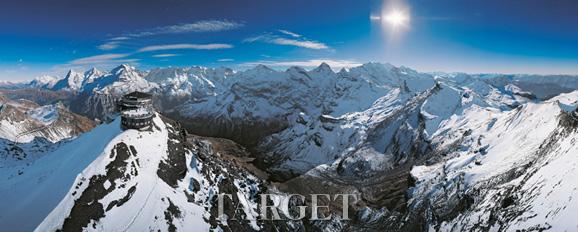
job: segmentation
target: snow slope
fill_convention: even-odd
[[[232,194],[236,202],[242,202],[242,212],[235,212],[235,205],[227,205],[225,211],[230,218],[241,213],[255,218],[259,204],[255,195],[262,191],[262,183],[259,179],[243,170],[219,159],[211,143],[193,138],[191,144],[179,124],[159,115],[154,118],[154,127],[147,131],[127,130],[120,133],[118,120],[108,125],[96,128],[107,133],[105,137],[96,132],[91,132],[77,140],[99,136],[103,144],[82,157],[84,161],[94,160],[87,165],[82,164],[76,168],[86,167],[76,177],[74,181],[69,180],[71,175],[60,183],[68,182],[68,192],[59,191],[60,202],[37,227],[35,231],[54,231],[58,230],[71,231],[162,231],[220,231],[224,228],[246,231],[277,228],[285,230],[297,222],[266,222],[254,220],[228,221],[217,216],[215,201],[218,193],[227,193]],[[36,209],[28,207],[28,211]]]
[[[57,149],[47,153],[30,164],[0,168],[0,195],[2,199],[0,203],[1,212],[0,219],[0,227],[10,231],[30,231],[43,220],[65,195],[79,173],[98,157],[109,141],[120,133],[120,121],[116,119],[113,123],[100,126],[91,131],[63,144]]]
[[[67,229],[82,228],[86,226],[85,230],[106,231],[130,231],[159,230],[168,231],[168,226],[163,228],[164,223],[155,223],[156,218],[164,218],[163,212],[173,204],[177,205],[183,218],[182,223],[177,224],[181,230],[199,229],[204,231],[209,229],[209,225],[203,221],[203,208],[195,205],[185,208],[180,205],[187,202],[186,196],[182,192],[188,186],[183,183],[182,188],[177,191],[157,177],[157,170],[162,160],[167,159],[168,143],[168,132],[167,125],[157,116],[154,121],[156,128],[150,132],[141,132],[134,130],[125,131],[109,142],[104,149],[99,150],[100,154],[76,179],[73,185],[62,201],[38,227],[36,231],[53,231],[59,228]],[[70,210],[78,210],[82,209],[92,213],[91,206],[79,206],[80,202],[85,202],[85,198],[92,197],[92,191],[98,196],[103,190],[107,193],[102,197],[90,200],[98,201],[101,210],[107,209],[101,217],[87,219],[83,215]],[[79,223],[86,223],[89,225],[76,225]],[[62,220],[69,216],[70,220]]]
[[[367,109],[358,112],[354,110],[337,118],[326,115],[309,115],[304,112],[290,118],[293,122],[289,128],[265,138],[259,145],[260,151],[265,155],[264,159],[274,161],[265,165],[271,170],[287,171],[300,174],[319,165],[337,162],[355,167],[363,166],[358,173],[372,173],[389,169],[412,160],[416,152],[413,146],[420,143],[427,146],[445,121],[453,117],[462,115],[465,110],[475,106],[501,111],[511,109],[512,105],[518,105],[531,100],[521,97],[513,98],[507,92],[503,92],[484,83],[465,85],[438,78],[438,85],[431,82],[430,90],[422,90],[424,84],[417,89],[391,87],[390,91],[384,90],[384,96],[378,99]],[[421,83],[409,78],[402,78],[400,82],[415,85]],[[430,79],[423,77],[422,81],[427,83]]]
[[[476,107],[471,108],[461,117],[454,117],[443,125],[434,140],[440,150],[447,150],[446,159],[433,165],[415,167],[411,172],[417,183],[411,193],[411,205],[416,211],[425,210],[431,216],[426,219],[430,226],[442,231],[471,230],[513,231],[518,230],[547,229],[559,231],[574,230],[578,225],[572,218],[578,207],[573,198],[574,193],[578,186],[570,180],[577,174],[576,167],[578,160],[575,156],[578,152],[576,145],[578,122],[570,117],[559,105],[576,105],[577,92],[559,96],[542,103],[529,103],[509,112],[502,112]],[[468,206],[464,209],[459,206],[466,201]],[[447,218],[451,213],[460,212],[456,216]],[[453,149],[454,145],[459,145],[459,149]]]

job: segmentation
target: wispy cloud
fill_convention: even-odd
[[[268,60],[253,62],[249,62],[241,64],[240,66],[249,67],[255,66],[261,64],[276,68],[286,68],[296,66],[307,68],[313,68],[318,66],[323,63],[325,63],[335,70],[343,68],[349,68],[359,66],[363,64],[355,61],[349,60],[320,59],[311,59],[309,60],[303,60],[281,61],[266,61]]]
[[[312,49],[328,49],[329,47],[323,43],[317,42],[316,41],[298,40],[282,38],[278,38],[273,40],[269,42],[271,42],[275,44],[282,45],[287,45],[300,47]]]
[[[164,34],[177,34],[181,33],[202,32],[215,32],[231,30],[239,28],[245,26],[241,23],[232,21],[224,20],[203,20],[197,22],[182,24],[159,27],[153,28],[131,33],[125,34],[124,37],[137,37],[150,36]]]
[[[297,38],[301,37],[302,35],[286,30],[283,30],[282,29],[278,30],[278,31],[284,34],[288,35],[292,37]]]
[[[125,36],[117,36],[119,37],[115,37],[108,39],[111,41],[118,41],[131,39],[129,37]]]
[[[130,59],[128,57],[138,53],[147,52],[168,50],[187,49],[205,50],[226,49],[231,48],[234,46],[229,44],[212,43],[210,44],[172,44],[156,45],[143,47],[132,53],[113,53],[90,56],[75,59],[58,68],[67,67],[97,65],[108,65],[124,63],[134,63],[140,60],[138,59]],[[113,40],[113,42],[99,46],[99,49],[108,50],[114,49],[116,45]],[[178,56],[180,54],[165,53],[161,54],[155,54],[151,57],[164,58]]]
[[[226,58],[224,59],[219,59],[216,61],[221,62],[232,62],[235,60],[233,59]]]
[[[179,56],[179,54],[156,54],[154,55],[151,56],[157,58],[161,58],[172,57]]]
[[[234,47],[232,46],[234,45],[226,44],[213,43],[211,44],[176,44],[156,45],[144,47],[138,50],[137,52],[144,52],[155,51],[166,50],[187,49],[205,50],[226,49]]]
[[[277,30],[282,33],[275,34],[271,33],[268,33],[254,37],[251,37],[244,40],[245,43],[262,42],[272,44],[282,45],[287,46],[292,46],[310,49],[320,50],[321,49],[330,49],[330,47],[325,44],[321,42],[316,41],[307,39],[298,34],[292,32],[281,30]],[[287,38],[288,35],[291,38]]]
[[[97,46],[98,49],[106,51],[115,49],[119,47],[128,40],[136,39],[136,38],[159,35],[172,34],[192,33],[215,32],[225,31],[237,29],[243,27],[243,23],[227,20],[202,20],[196,22],[173,25],[164,26],[145,29],[137,31],[129,32],[105,40],[103,44]]]
[[[103,55],[98,55],[86,57],[81,58],[70,61],[69,63],[75,65],[76,65],[96,64],[101,63],[108,63],[112,61],[122,62],[127,60],[118,60],[126,57],[130,54],[101,54]]]
[[[106,50],[111,50],[115,49],[119,47],[120,43],[119,41],[109,41],[111,42],[107,42],[98,46],[98,49],[108,51]]]

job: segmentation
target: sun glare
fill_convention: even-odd
[[[407,26],[409,20],[409,16],[407,13],[397,10],[395,10],[390,12],[383,16],[383,19],[394,28],[398,28],[403,26]]]

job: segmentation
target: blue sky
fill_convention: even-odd
[[[261,63],[278,68],[296,65],[311,67],[325,61],[335,68],[354,66],[366,62],[384,62],[411,67],[420,71],[459,71],[475,73],[511,73],[578,74],[578,1],[566,0],[471,0],[388,0],[380,1],[328,0],[304,1],[251,0],[247,1],[231,0],[198,1],[180,0],[157,1],[129,0],[118,1],[104,0],[98,1],[62,0],[37,1],[23,0],[0,3],[0,80],[17,80],[30,79],[42,74],[63,75],[69,69],[83,70],[94,66],[105,70],[122,63],[129,63],[143,69],[158,67],[199,65],[212,67],[225,66],[242,69]],[[392,12],[402,12],[405,18],[400,25],[394,25],[387,19]]]

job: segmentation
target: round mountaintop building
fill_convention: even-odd
[[[121,124],[123,129],[131,129],[144,130],[149,129],[152,125],[152,120],[155,115],[155,112],[152,103],[152,95],[150,94],[137,91],[130,93],[123,96],[119,103],[119,108],[121,116]]]

